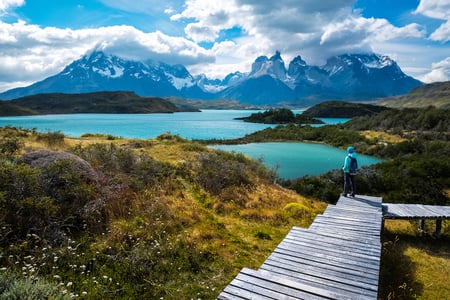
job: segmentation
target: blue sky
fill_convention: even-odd
[[[181,63],[194,75],[204,73],[211,78],[222,78],[229,73],[237,71],[249,72],[253,61],[260,55],[272,56],[278,49],[287,65],[294,56],[300,55],[309,65],[322,65],[330,56],[345,53],[373,52],[389,56],[397,62],[405,73],[425,82],[445,81],[450,79],[450,0],[283,0],[271,1],[249,0],[89,0],[0,0],[0,91],[19,86],[25,86],[59,72],[68,64],[92,49],[97,49],[129,59],[141,60],[152,59],[172,64]]]

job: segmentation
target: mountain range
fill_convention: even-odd
[[[298,55],[286,66],[278,50],[272,57],[262,56],[256,58],[250,71],[245,73],[239,72],[231,73],[223,79],[209,79],[204,74],[193,76],[182,64],[172,65],[163,62],[149,61],[134,61],[125,59],[99,51],[93,50],[67,66],[59,73],[29,86],[12,89],[0,94],[0,99],[9,100],[30,95],[45,93],[85,93],[101,91],[131,91],[141,96],[166,97],[179,97],[209,100],[216,99],[228,99],[254,105],[277,105],[281,103],[304,107],[330,99],[353,100],[366,100],[406,94],[412,89],[424,83],[404,74],[395,61],[386,56],[372,53],[358,54],[347,54],[330,57],[324,66],[310,66]]]

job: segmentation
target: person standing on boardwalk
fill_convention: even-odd
[[[350,190],[350,195],[354,198],[356,191],[355,177],[358,166],[357,161],[357,156],[355,152],[354,147],[350,146],[347,149],[347,154],[344,161],[343,172],[344,170],[344,187],[343,196],[347,197],[347,195]]]

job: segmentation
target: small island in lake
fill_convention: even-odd
[[[237,120],[242,120],[246,122],[256,123],[273,124],[287,124],[291,123],[302,124],[324,124],[324,122],[320,120],[301,114],[294,114],[291,110],[284,108],[278,108],[276,109],[272,109],[262,112],[254,113],[247,117],[234,118]]]

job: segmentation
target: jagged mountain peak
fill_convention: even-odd
[[[266,75],[268,75],[276,79],[282,80],[286,80],[286,69],[280,53],[281,52],[277,51],[270,59],[266,56],[262,56],[258,57],[252,65],[252,69],[248,77],[260,77]]]
[[[130,90],[141,96],[170,96],[190,98],[209,99],[222,98],[236,100],[251,104],[270,104],[282,101],[308,101],[307,106],[330,98],[350,100],[366,99],[405,94],[422,83],[404,74],[395,62],[387,56],[372,53],[352,54],[343,54],[329,58],[324,66],[308,65],[299,54],[290,63],[287,71],[279,50],[270,57],[262,56],[257,57],[248,73],[237,72],[231,73],[222,80],[218,79],[211,80],[204,75],[192,76],[184,65],[171,65],[163,62],[130,60],[94,49],[69,65],[60,73],[45,79],[28,87],[14,89],[0,94],[0,99],[12,99],[32,94],[57,92],[68,93],[80,93],[100,91]]]
[[[268,60],[272,61],[276,61],[278,60],[283,61],[281,57],[281,55],[280,51],[277,50],[273,56]]]
[[[328,59],[326,64],[324,67],[325,69],[327,65],[342,65],[353,66],[351,65],[363,66],[367,68],[379,69],[392,66],[396,66],[396,63],[389,56],[372,53],[360,53],[358,54],[344,54],[332,57]]]

